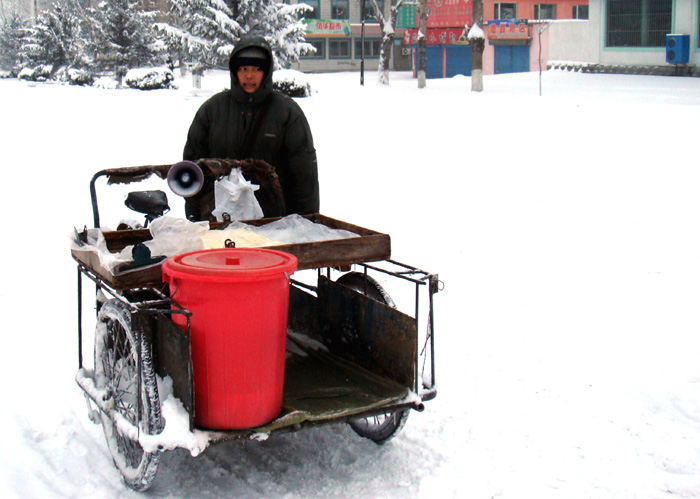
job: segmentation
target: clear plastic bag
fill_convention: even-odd
[[[209,222],[191,222],[185,219],[165,216],[154,220],[149,226],[153,239],[144,243],[150,250],[152,256],[172,256],[178,254],[204,249],[201,236],[209,230]]]
[[[332,229],[322,224],[313,222],[297,214],[292,214],[278,220],[253,229],[257,233],[275,241],[287,244],[298,243],[314,242],[354,237],[358,237],[357,234],[341,229]]]

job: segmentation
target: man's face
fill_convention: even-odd
[[[256,66],[241,66],[237,71],[237,77],[240,85],[246,93],[255,93],[260,87],[264,77],[264,71]]]

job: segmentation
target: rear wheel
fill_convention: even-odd
[[[385,443],[390,440],[399,433],[407,421],[409,414],[409,410],[405,409],[384,413],[376,416],[351,420],[349,423],[351,427],[358,435],[371,440],[380,445]]]
[[[384,444],[399,433],[407,421],[409,414],[409,409],[385,412],[375,416],[350,420],[349,425],[358,435],[371,440],[378,444]],[[338,278],[336,282],[393,308],[397,308],[389,295],[375,279],[366,274],[358,272],[349,272]]]
[[[98,314],[95,343],[95,381],[97,388],[106,391],[117,418],[123,418],[137,430],[134,435],[127,425],[119,426],[106,414],[100,411],[103,428],[110,453],[126,484],[134,490],[141,491],[148,489],[155,478],[160,458],[160,452],[146,452],[138,441],[138,435],[142,432],[150,435],[159,433],[163,428],[160,403],[150,347],[142,331],[135,329],[129,305],[113,298],[103,304]]]

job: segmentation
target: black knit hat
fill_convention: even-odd
[[[269,55],[265,50],[259,47],[252,46],[243,49],[235,55],[231,62],[231,70],[237,72],[240,67],[245,66],[251,66],[258,67],[266,73],[269,71],[270,66]]]

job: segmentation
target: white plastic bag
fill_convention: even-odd
[[[152,235],[152,240],[143,243],[150,249],[152,257],[159,256],[171,256],[192,251],[205,249],[201,238],[209,229],[209,223],[205,221],[201,222],[191,222],[183,218],[164,216],[156,219],[149,226],[149,230]]]
[[[231,173],[228,176],[216,181],[214,186],[215,202],[215,208],[212,213],[218,221],[223,221],[223,214],[228,213],[232,221],[256,219],[263,217],[263,213],[254,193],[260,186],[251,183],[244,178],[239,168],[231,169]]]

